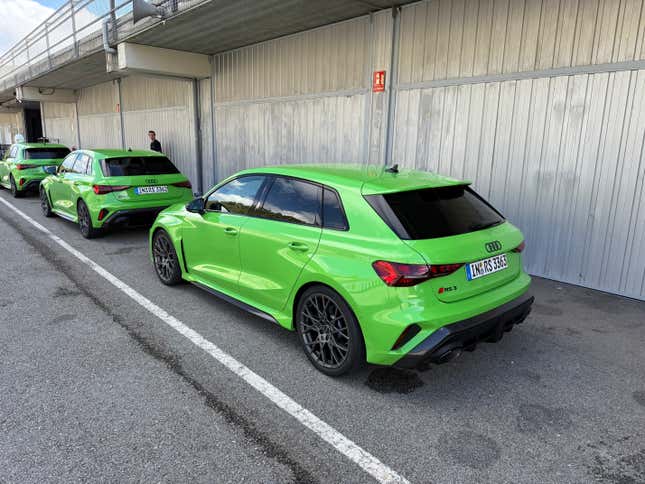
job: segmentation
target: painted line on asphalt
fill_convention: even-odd
[[[76,258],[162,321],[181,334],[251,386],[318,436],[381,483],[409,483],[406,479],[312,413],[272,384],[227,353],[122,281],[13,205],[0,196],[0,202],[6,206]]]

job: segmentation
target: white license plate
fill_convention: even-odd
[[[168,187],[166,186],[149,186],[145,187],[136,187],[135,190],[135,194],[139,195],[152,194],[167,193],[168,191]]]
[[[485,259],[468,264],[466,266],[467,279],[472,280],[506,269],[508,266],[506,254],[501,254],[496,256]]]

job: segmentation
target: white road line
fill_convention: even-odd
[[[377,480],[382,483],[409,483],[406,479],[302,406],[269,382],[230,355],[132,288],[17,208],[12,204],[0,197],[0,201],[10,209],[109,282],[143,307],[209,354],[280,408],[289,414]]]

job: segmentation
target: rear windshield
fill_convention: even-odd
[[[400,238],[413,240],[438,238],[452,236],[471,232],[498,225],[504,221],[503,216],[467,186],[451,186],[447,187],[430,188],[380,195],[365,196],[369,203]]]
[[[104,176],[126,176],[149,175],[175,174],[180,172],[169,159],[163,156],[156,156],[152,157],[131,157],[109,158],[102,160],[101,165]]]
[[[61,159],[66,157],[70,152],[70,150],[66,148],[44,148],[31,148],[25,149],[24,154],[24,159],[40,160],[45,159]]]

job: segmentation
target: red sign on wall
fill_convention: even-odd
[[[385,88],[385,82],[386,70],[380,71],[374,71],[373,76],[373,92],[384,92]]]

